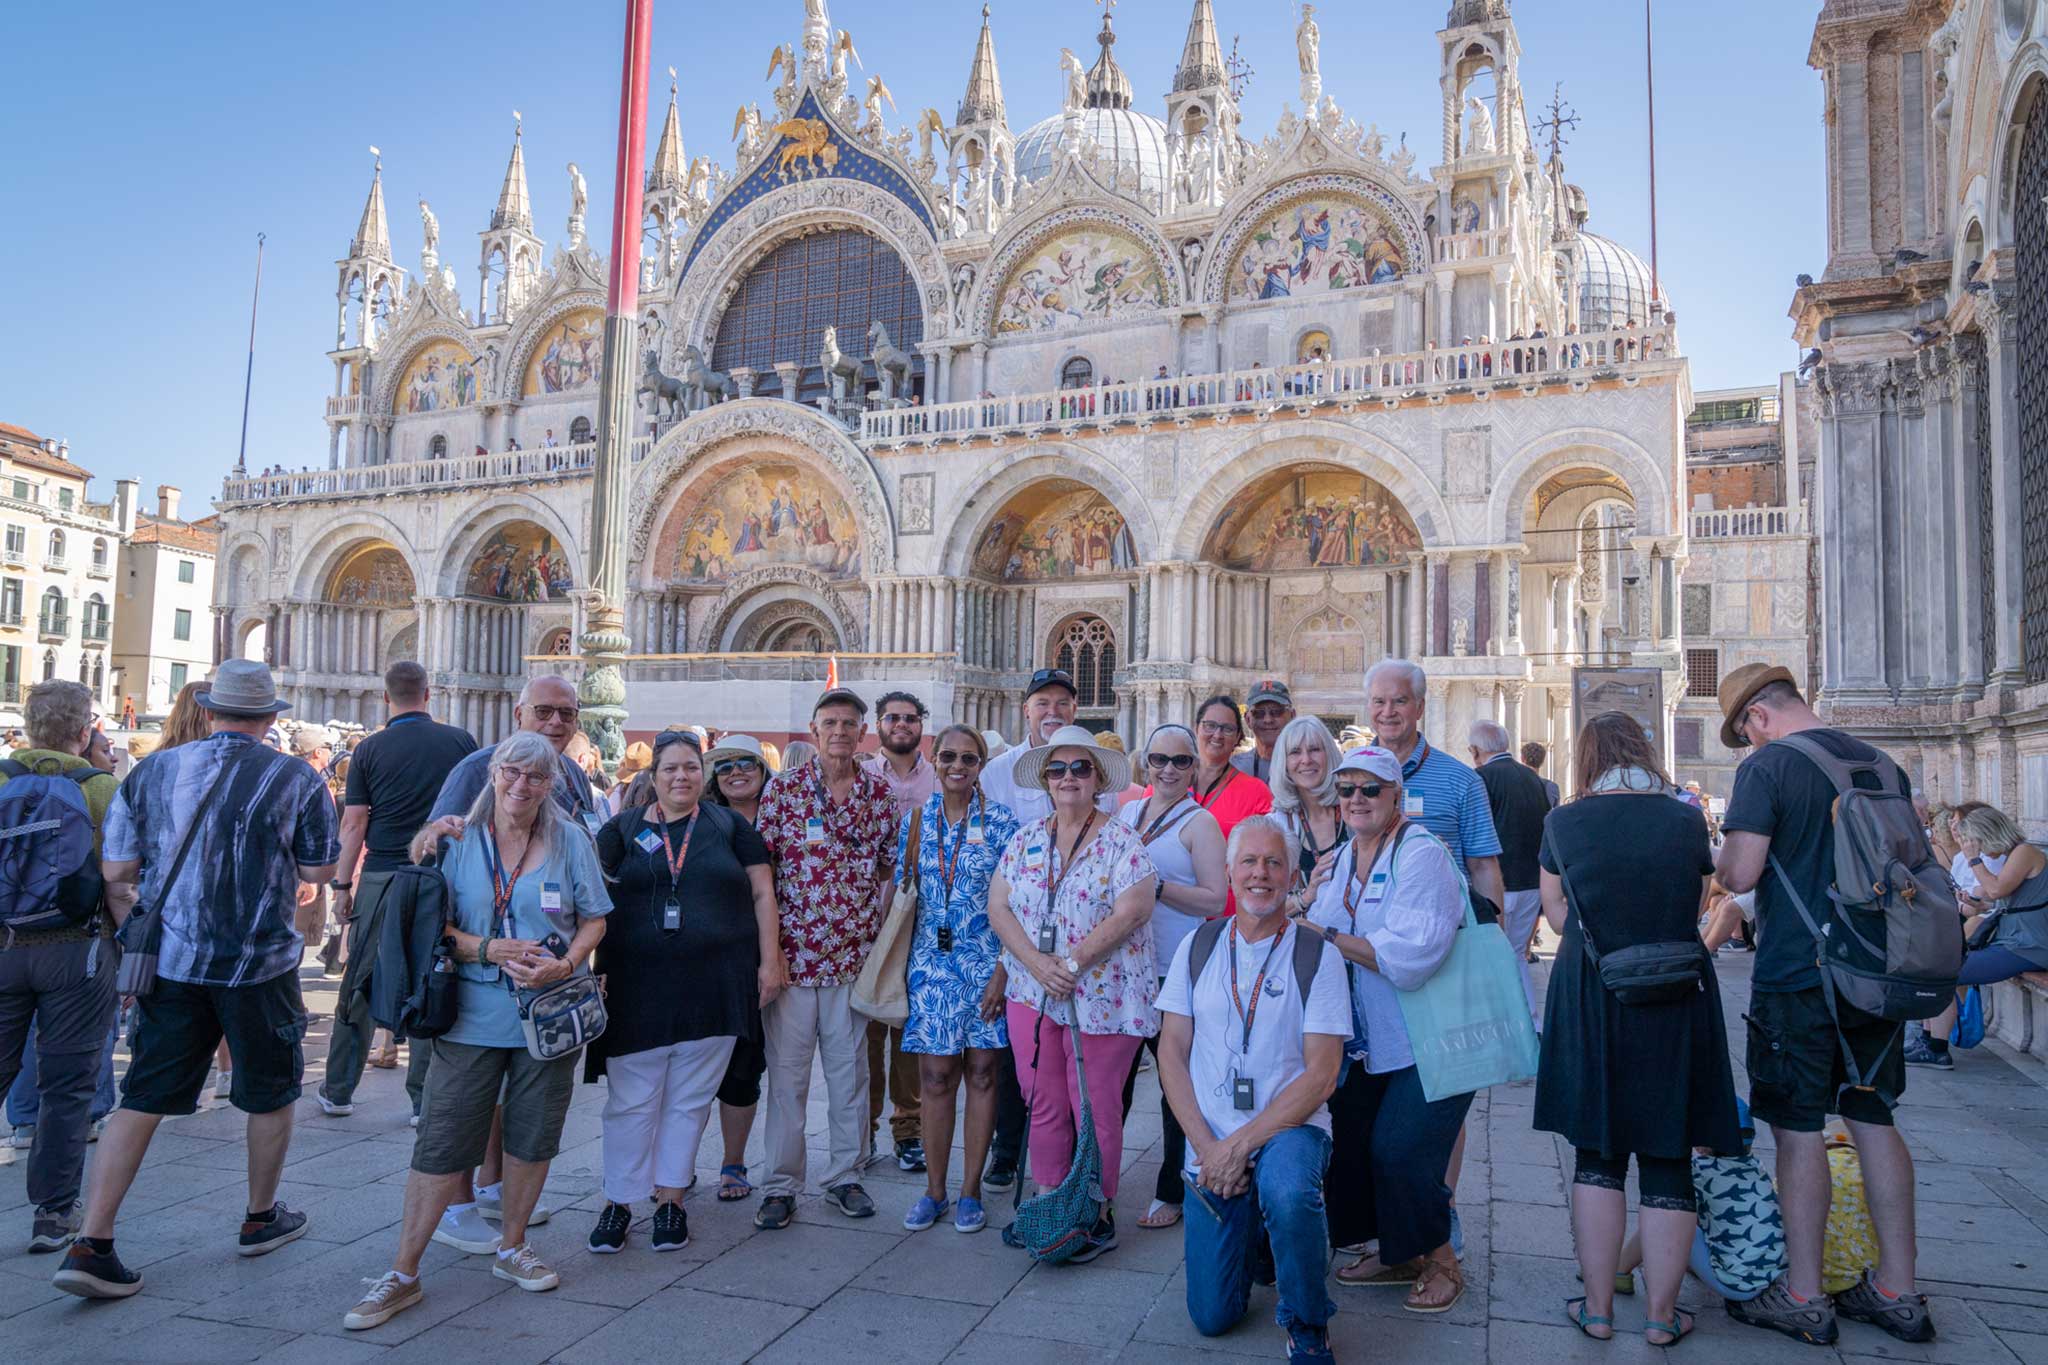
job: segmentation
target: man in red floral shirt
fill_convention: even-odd
[[[806,1179],[805,1117],[814,1056],[823,1061],[830,1111],[829,1169],[821,1176],[827,1202],[850,1218],[872,1217],[875,1204],[854,1177],[865,1139],[868,1087],[864,1018],[852,1010],[853,989],[882,919],[891,883],[896,824],[889,785],[855,762],[866,724],[867,703],[848,689],[831,689],[819,697],[810,727],[819,758],[778,775],[762,798],[756,824],[775,861],[775,889],[781,916],[781,944],[789,966],[790,987],[763,1012],[769,1097],[764,1134],[768,1170],[756,1225],[767,1230],[787,1227]]]

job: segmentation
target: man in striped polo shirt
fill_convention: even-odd
[[[1501,907],[1506,899],[1499,861],[1502,846],[1497,835],[1485,786],[1472,767],[1429,744],[1422,734],[1427,682],[1424,670],[1410,661],[1388,658],[1374,665],[1367,673],[1368,716],[1379,744],[1392,751],[1402,764],[1405,816],[1426,826],[1465,868],[1473,890]]]

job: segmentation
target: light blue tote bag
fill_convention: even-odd
[[[1444,963],[1418,990],[1399,992],[1399,1001],[1425,1098],[1430,1102],[1536,1076],[1540,1048],[1513,949],[1499,924],[1479,924],[1473,911],[1470,894],[1459,868],[1465,920]]]

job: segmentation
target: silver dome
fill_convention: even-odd
[[[1667,297],[1652,308],[1652,273],[1647,263],[1632,251],[1609,239],[1582,231],[1578,234],[1580,275],[1579,306],[1581,330],[1591,332],[1623,327],[1632,319],[1639,325],[1648,325],[1671,307]]]
[[[1085,108],[1079,113],[1080,149],[1084,152],[1090,140],[1102,147],[1105,179],[1115,167],[1116,188],[1155,194],[1163,192],[1168,179],[1169,157],[1166,125],[1158,118],[1128,109],[1111,108]],[[1049,175],[1066,149],[1067,116],[1063,114],[1041,120],[1023,133],[1016,146],[1016,166],[1020,178],[1031,183]]]

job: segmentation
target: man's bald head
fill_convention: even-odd
[[[515,717],[520,729],[542,735],[561,753],[577,732],[579,704],[575,688],[568,680],[558,675],[542,675],[530,679],[521,691],[515,709]]]

